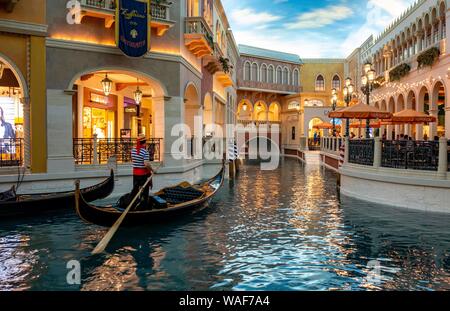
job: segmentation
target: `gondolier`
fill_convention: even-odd
[[[131,153],[133,169],[133,188],[131,196],[133,198],[138,193],[140,188],[144,186],[148,178],[153,174],[153,170],[150,161],[150,156],[148,150],[146,150],[146,143],[147,141],[145,135],[139,135],[137,142],[136,147],[133,148]],[[149,190],[153,188],[153,182],[150,182],[148,186],[144,189],[143,196],[143,201],[145,202],[148,200]]]

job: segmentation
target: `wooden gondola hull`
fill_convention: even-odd
[[[163,209],[158,209],[139,211],[132,211],[128,213],[122,224],[124,226],[133,226],[146,224],[163,223],[175,219],[179,216],[193,214],[202,210],[209,206],[209,204],[214,196],[223,184],[224,178],[224,170],[223,168],[219,174],[202,185],[214,185],[214,191],[208,195],[202,198],[181,204],[180,205]],[[76,193],[75,197],[76,203],[76,211],[81,218],[87,222],[98,225],[110,227],[115,223],[122,214],[122,212],[110,206],[102,207],[88,204],[84,199],[82,194]]]
[[[57,211],[66,211],[74,208],[75,191],[70,191],[66,192],[43,194],[18,195],[18,200],[9,202],[0,202],[0,219],[3,219],[13,217],[20,217],[41,215],[45,213]],[[84,198],[89,202],[105,198],[109,196],[114,189],[114,175],[112,171],[110,177],[101,183],[81,190]]]

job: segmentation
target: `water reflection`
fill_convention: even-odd
[[[249,163],[243,167],[237,180],[225,185],[209,209],[197,215],[166,224],[121,229],[103,255],[92,257],[90,253],[107,229],[85,224],[73,213],[25,222],[0,223],[0,290],[211,290],[377,290],[381,289],[396,290],[408,289],[431,290],[450,289],[450,230],[448,226],[450,215],[429,214],[391,208],[344,198],[339,201],[336,190],[336,174],[317,167],[305,167],[296,161],[285,159],[277,171],[261,172],[257,163]],[[68,285],[66,263],[74,259],[80,261],[82,269],[82,282],[81,286]],[[379,264],[380,276],[373,275],[373,263]]]

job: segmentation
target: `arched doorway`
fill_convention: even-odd
[[[253,107],[250,101],[246,100],[243,100],[239,103],[237,113],[238,121],[241,121],[241,123],[246,123],[245,121],[252,121]]]
[[[109,68],[84,72],[73,79],[71,86],[75,91],[72,96],[72,118],[73,154],[76,164],[80,165],[87,164],[106,164],[111,156],[116,155],[118,163],[125,163],[130,161],[130,153],[133,142],[139,135],[145,135],[151,152],[151,160],[161,161],[164,149],[163,141],[165,137],[164,114],[164,100],[165,90],[161,84],[145,74],[119,68]],[[98,148],[97,156],[91,152],[93,148]]]
[[[185,90],[185,107],[184,116],[185,124],[189,127],[190,131],[190,137],[194,137],[195,122],[195,118],[200,115],[200,104],[199,93],[194,83],[188,83],[188,84]]]
[[[25,110],[24,103],[28,107],[28,91],[24,78],[13,62],[6,57],[0,54],[0,120],[1,124],[0,131],[0,167],[29,167],[30,163],[30,131],[29,124],[30,113],[29,109]]]
[[[433,87],[432,95],[432,99],[429,113],[437,118],[438,122],[431,125],[431,137],[437,136],[440,137],[444,137],[446,133],[445,113],[446,101],[446,92],[444,84],[439,80]]]
[[[266,103],[263,101],[257,101],[254,107],[253,118],[254,121],[258,121],[262,122],[267,121],[267,115],[268,111]]]
[[[429,114],[430,106],[430,94],[427,87],[423,86],[420,90],[418,94],[417,103],[417,111],[422,112]],[[416,127],[417,135],[416,133],[416,138],[417,140],[428,139],[432,137],[430,132],[431,128],[430,125],[417,125]]]
[[[320,147],[320,138],[325,136],[324,130],[320,129],[315,129],[314,126],[318,124],[323,123],[323,119],[316,117],[309,121],[308,130],[309,128],[308,135],[309,140],[308,145],[312,149],[319,147]]]
[[[406,106],[405,107],[405,102],[403,94],[400,94],[397,99],[397,103],[395,112],[399,112],[404,110]],[[395,125],[395,131],[397,135],[406,134],[407,134],[405,130],[405,125]]]
[[[208,125],[212,125],[214,122],[213,117],[214,113],[213,108],[213,104],[211,96],[208,92],[205,96],[204,100],[203,109],[203,122],[204,130]],[[206,136],[212,136],[212,133],[205,133]]]
[[[280,116],[281,111],[279,103],[275,102],[269,106],[268,121],[273,122],[279,122],[281,121]]]

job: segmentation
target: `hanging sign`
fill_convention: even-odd
[[[146,0],[116,0],[116,43],[120,50],[126,55],[130,57],[143,57],[150,49],[150,39],[151,35],[150,20],[150,1]]]

